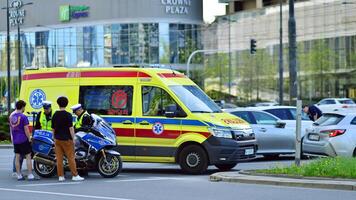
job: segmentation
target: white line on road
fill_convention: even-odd
[[[120,180],[116,180],[104,181],[109,183],[118,182],[130,182],[145,181],[153,181],[168,180],[182,180],[186,178],[178,178],[162,177],[154,177],[152,178],[148,178],[138,179],[134,179]]]
[[[15,186],[22,187],[26,187],[41,186],[46,186],[61,185],[71,185],[80,184],[84,182],[69,182],[67,183],[49,183],[33,184],[27,184],[17,185]]]
[[[75,194],[62,193],[50,192],[41,191],[27,190],[14,189],[6,188],[0,188],[0,191],[18,192],[28,193],[43,194],[59,196],[66,196],[73,197],[84,198],[97,199],[114,200],[131,200],[133,199],[119,198],[112,197],[98,196],[85,195]]]

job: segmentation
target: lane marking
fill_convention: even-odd
[[[65,182],[63,183],[49,183],[33,184],[29,184],[15,185],[18,187],[25,187],[40,186],[46,186],[61,185],[70,185],[81,184],[84,182]]]
[[[59,196],[75,197],[82,198],[98,199],[113,200],[132,200],[134,199],[118,198],[114,197],[96,196],[87,195],[73,194],[64,193],[50,192],[41,191],[27,190],[16,189],[4,188],[0,188],[0,191],[17,192],[30,193],[39,194],[43,194]]]
[[[150,178],[146,178],[136,179],[118,180],[114,180],[104,181],[108,183],[119,182],[130,182],[145,181],[154,181],[169,180],[182,180],[186,178],[179,178],[163,177],[154,177]]]

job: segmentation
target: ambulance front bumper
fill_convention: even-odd
[[[233,139],[220,138],[212,136],[206,140],[203,144],[209,155],[209,160],[211,165],[220,164],[230,164],[252,160],[256,158],[257,144],[256,139],[249,140],[245,141],[237,141]]]

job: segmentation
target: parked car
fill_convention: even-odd
[[[274,106],[270,107],[256,107],[255,109],[261,110],[269,113],[286,122],[286,126],[291,128],[295,130],[296,126],[296,114],[297,112],[296,107],[290,106]],[[313,122],[309,118],[303,111],[302,114],[302,121],[301,128],[302,132],[301,133],[302,139],[305,134],[305,129],[311,126],[312,126]]]
[[[278,118],[269,113],[251,108],[240,108],[236,109],[228,109],[223,111],[228,112],[243,119],[249,123],[254,131],[258,146],[257,154],[263,155],[264,157],[273,158],[277,158],[281,154],[295,154],[295,128],[290,127],[286,127],[286,123]]]
[[[237,107],[236,105],[231,103],[227,103],[223,100],[214,100],[215,103],[222,109],[226,109],[237,108]]]
[[[280,105],[276,102],[257,102],[259,103],[255,103],[250,106],[253,107],[259,107],[272,106],[276,106]]]
[[[307,129],[307,133],[302,145],[303,152],[306,154],[322,156],[327,156],[336,157],[334,156],[356,157],[356,113],[348,112],[344,110],[338,112],[325,114],[315,122],[313,126]]]
[[[356,112],[356,105],[354,101],[352,99],[348,98],[327,98],[318,102],[316,105],[323,113],[331,112],[340,110],[341,109],[354,109]]]

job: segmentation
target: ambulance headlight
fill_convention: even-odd
[[[232,133],[230,129],[213,128],[212,128],[209,128],[209,132],[214,136],[216,137],[227,138],[232,139]]]

